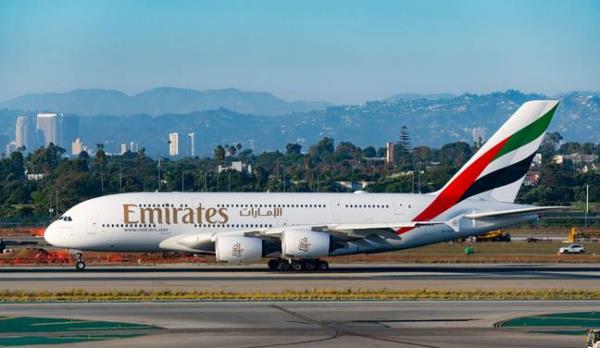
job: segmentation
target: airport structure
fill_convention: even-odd
[[[174,133],[169,133],[169,155],[172,156],[178,156],[179,154],[179,134],[176,132],[172,132]]]

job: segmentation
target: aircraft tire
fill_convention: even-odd
[[[81,260],[77,260],[75,264],[75,267],[77,271],[81,271],[85,270],[86,264],[85,266],[85,262]]]
[[[322,261],[320,259],[317,263],[317,270],[322,271],[327,271],[329,269],[329,265],[327,261]]]
[[[270,261],[269,259],[268,266],[269,270],[274,271],[276,271],[279,267],[281,261],[277,259],[271,259]]]
[[[281,260],[278,267],[278,270],[283,271],[289,271],[290,269],[290,263],[286,260]]]
[[[294,271],[302,271],[306,268],[305,267],[302,262],[294,260],[291,264],[291,269]]]

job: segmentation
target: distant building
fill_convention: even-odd
[[[229,170],[234,170],[240,172],[246,172],[251,175],[252,169],[251,165],[247,165],[245,164],[241,161],[233,161],[229,166],[225,166],[219,165],[218,168],[218,173],[220,173]]]
[[[353,191],[357,191],[364,190],[368,185],[373,183],[374,182],[364,181],[357,182],[349,181],[337,181],[335,182],[341,186]]]
[[[77,156],[84,150],[84,146],[80,139],[81,138],[76,138],[74,142],[71,143],[71,152],[73,156]]]
[[[61,114],[58,119],[59,123],[59,131],[60,137],[58,145],[65,147],[73,143],[79,136],[79,117],[75,116],[65,116]]]
[[[386,155],[385,160],[386,164],[394,165],[395,148],[394,143],[390,142],[387,142],[386,145]]]
[[[566,160],[572,161],[575,165],[590,164],[594,162],[598,159],[598,155],[590,155],[584,154],[574,153],[569,155],[555,155],[552,160],[553,163],[558,164],[563,164]]]
[[[539,180],[540,176],[540,174],[536,172],[532,173],[528,173],[525,177],[523,183],[526,186],[536,186]]]
[[[46,148],[51,142],[56,145],[60,145],[60,129],[59,124],[58,117],[56,113],[37,113],[37,120],[36,129],[41,133],[43,141],[42,142]]]
[[[30,145],[28,121],[28,116],[18,116],[16,120],[16,129],[15,142],[17,148],[22,148],[29,149]]]
[[[120,145],[120,155],[122,155],[126,153],[127,151],[127,144],[123,143],[121,144]]]
[[[129,150],[134,153],[140,152],[139,151],[139,145],[135,143],[133,142],[134,141],[130,142]]]
[[[486,132],[486,128],[482,127],[476,127],[471,130],[471,133],[473,140],[474,143],[479,143],[480,139],[483,142],[485,138]]]
[[[15,141],[12,141],[6,145],[6,155],[10,155],[13,152],[17,151],[17,146]]]
[[[195,133],[193,132],[187,134],[190,139],[190,157],[194,157],[195,155]]]
[[[30,173],[26,175],[27,179],[27,180],[32,181],[37,181],[42,179],[47,175],[43,173]]]
[[[179,137],[177,132],[173,132],[175,133],[169,133],[169,155],[172,156],[178,156],[179,154]]]

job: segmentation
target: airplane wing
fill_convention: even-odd
[[[243,235],[247,237],[253,237],[277,243],[286,229],[291,229],[317,231],[327,233],[344,241],[376,237],[388,239],[397,239],[402,238],[395,232],[401,228],[412,228],[429,225],[446,225],[457,231],[459,219],[481,220],[530,214],[537,214],[550,211],[567,210],[571,207],[559,206],[547,206],[545,207],[531,207],[515,209],[467,214],[461,215],[447,221],[416,221],[373,223],[351,223],[316,225],[289,226],[266,228],[255,228],[243,230],[225,231],[209,234],[188,234],[175,236],[165,240],[158,245],[162,249],[183,251],[197,253],[212,253],[214,249],[214,243],[219,236],[234,235]]]

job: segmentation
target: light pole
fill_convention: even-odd
[[[157,191],[160,191],[161,181],[161,159],[159,158],[157,166],[158,176],[158,184]]]
[[[181,192],[184,192],[184,167],[182,162],[181,169]]]
[[[584,223],[584,227],[587,231],[587,224],[589,209],[589,189],[590,185],[588,184],[586,184],[586,206]]]

